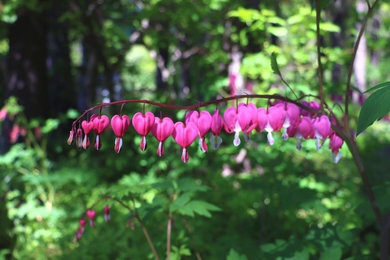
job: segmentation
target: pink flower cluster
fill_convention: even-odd
[[[207,133],[212,132],[209,141],[215,150],[223,142],[220,136],[222,129],[229,134],[234,133],[233,145],[237,146],[241,144],[240,132],[247,142],[254,130],[258,132],[266,131],[269,145],[274,145],[273,133],[283,131],[282,136],[285,141],[290,137],[297,137],[297,150],[301,149],[302,139],[316,139],[317,151],[321,148],[326,139],[330,140],[329,144],[334,162],[337,163],[341,157],[339,150],[344,142],[331,128],[331,123],[328,116],[319,116],[301,108],[294,104],[280,101],[276,101],[273,105],[267,108],[258,108],[252,103],[241,103],[236,107],[228,107],[222,116],[217,108],[211,115],[208,111],[187,111],[184,122],[174,122],[168,117],[159,118],[150,112],[143,113],[139,112],[134,115],[131,120],[127,115],[115,115],[110,119],[105,115],[93,114],[88,121],[82,121],[80,129],[70,131],[68,142],[70,144],[76,139],[77,147],[87,149],[90,145],[89,135],[93,130],[96,135],[94,147],[99,150],[102,145],[100,135],[111,123],[111,127],[116,137],[114,149],[119,154],[123,144],[122,138],[131,125],[141,137],[140,148],[143,151],[147,149],[147,136],[150,132],[159,142],[156,153],[161,157],[164,153],[164,141],[171,136],[182,149],[181,159],[185,164],[189,159],[188,148],[198,136],[200,150],[207,153],[208,147],[206,140]],[[302,104],[315,111],[319,111],[319,105],[317,101],[307,102],[303,101]]]
[[[79,221],[79,227],[76,232],[74,237],[74,241],[76,242],[80,240],[85,230],[85,226],[87,222],[87,220],[83,218],[82,217]],[[95,227],[94,220],[96,216],[96,211],[91,209],[88,209],[85,213],[85,214],[89,220],[89,223],[91,227]],[[104,208],[104,218],[107,223],[110,219],[110,209],[108,205],[107,204]]]

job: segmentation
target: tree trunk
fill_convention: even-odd
[[[46,118],[49,116],[48,95],[48,85],[46,63],[47,52],[46,39],[46,21],[43,13],[36,13],[30,10],[25,9],[19,12],[17,20],[8,27],[9,50],[6,62],[6,84],[5,97],[16,96],[19,102],[24,108],[24,112],[27,118]]]

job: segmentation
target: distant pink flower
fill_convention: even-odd
[[[147,145],[146,136],[151,130],[155,122],[155,117],[153,113],[149,112],[147,112],[144,114],[140,112],[138,112],[133,116],[132,120],[132,124],[137,133],[141,135],[142,137],[140,145],[140,149],[144,152],[147,148]]]
[[[82,233],[84,233],[85,226],[87,221],[84,219],[80,219],[79,222]]]
[[[198,131],[197,127],[194,123],[190,122],[186,124],[185,124],[181,122],[177,122],[176,124],[175,122],[174,129],[172,135],[175,141],[183,148],[182,152],[181,159],[184,163],[187,163],[189,159],[189,156],[187,148],[192,144],[198,135]]]
[[[111,120],[111,127],[116,137],[115,139],[115,143],[114,148],[115,152],[119,153],[121,149],[123,143],[122,139],[125,133],[128,129],[130,125],[130,120],[128,116],[126,115],[114,115]]]
[[[73,129],[72,129],[69,134],[68,140],[67,141],[68,145],[71,145],[73,142],[75,135],[75,133]]]
[[[104,208],[104,218],[107,223],[109,221],[111,217],[110,216],[110,209],[108,205],[107,204]]]
[[[16,124],[14,124],[10,133],[10,142],[12,143],[16,143],[17,139],[18,140],[21,130],[21,128]]]
[[[74,242],[78,242],[81,238],[83,233],[84,232],[82,227],[79,227],[76,232],[75,236],[73,240]]]
[[[90,220],[90,226],[93,227],[94,227],[94,222],[93,222],[96,215],[96,212],[94,210],[88,209],[90,210],[87,210],[86,214],[87,216]]]
[[[0,111],[0,121],[3,121],[6,117],[7,115],[7,111],[6,107],[3,107]]]
[[[82,135],[82,129],[80,128],[78,128],[76,132],[76,143],[77,149],[81,149],[82,147],[83,140]]]
[[[162,118],[155,117],[155,121],[153,126],[151,130],[152,135],[159,141],[159,144],[157,150],[157,154],[161,157],[164,153],[164,148],[163,144],[166,139],[171,135],[174,130],[174,124],[173,122],[170,118],[166,117]]]

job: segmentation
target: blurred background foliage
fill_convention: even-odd
[[[152,259],[153,255],[140,225],[132,214],[138,214],[146,227],[161,259],[166,257],[167,223],[172,218],[171,259],[292,259],[373,259],[379,256],[378,227],[362,187],[361,179],[346,147],[342,148],[343,159],[337,164],[333,163],[326,143],[321,151],[316,152],[314,141],[304,141],[302,152],[295,149],[295,140],[277,138],[273,146],[268,145],[263,134],[252,135],[250,141],[238,147],[232,145],[233,136],[222,134],[223,142],[219,150],[202,153],[195,144],[190,147],[190,160],[186,165],[180,161],[181,148],[171,139],[166,140],[164,157],[156,156],[157,141],[148,135],[148,148],[144,153],[139,150],[140,138],[132,128],[125,134],[123,150],[117,155],[113,149],[114,134],[108,130],[102,135],[103,145],[101,150],[80,151],[66,143],[71,123],[81,112],[97,103],[126,99],[145,99],[176,105],[186,105],[242,93],[276,93],[294,97],[273,73],[270,64],[270,55],[275,52],[283,76],[297,95],[317,95],[315,15],[311,1],[255,0],[213,0],[209,1],[161,0],[144,1],[128,0],[14,0],[0,2],[0,100],[4,106],[0,113],[1,124],[0,147],[0,259]],[[354,40],[365,13],[364,1],[322,1],[321,43],[326,100],[338,114],[342,114],[341,103]],[[351,126],[355,126],[365,87],[388,80],[390,8],[389,3],[380,3],[368,25],[354,69],[352,116]],[[389,210],[390,182],[388,176],[390,129],[388,121],[382,120],[356,139],[381,210]],[[87,227],[80,241],[73,241],[80,219],[92,204],[97,212],[95,228]],[[181,121],[185,112],[160,109],[147,105],[144,109]],[[125,105],[123,112],[131,116],[144,108],[141,104]],[[105,223],[103,216],[103,206],[111,206],[111,222]],[[102,111],[109,116],[119,113],[119,107],[111,107]],[[123,201],[130,209],[124,208],[114,200],[100,200],[108,196]],[[259,106],[266,106],[266,100],[251,100]],[[221,111],[230,104],[220,105]]]

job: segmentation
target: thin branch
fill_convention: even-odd
[[[157,252],[151,239],[149,235],[145,226],[140,218],[137,214],[132,215],[135,217],[141,226],[142,229],[146,238],[151,249],[156,260],[160,260],[159,259]]]
[[[321,14],[320,1],[316,0],[316,26],[317,46],[317,52],[318,72],[318,84],[319,88],[320,104],[320,109],[322,114],[324,114],[324,102],[323,81],[322,69],[321,54],[321,43],[320,22]]]
[[[353,64],[354,64],[358,48],[359,48],[360,42],[363,35],[369,19],[375,7],[379,1],[380,0],[376,0],[372,5],[372,6],[367,2],[368,7],[368,11],[367,14],[364,19],[357,38],[353,48],[352,59],[349,68],[347,78],[346,90],[345,95],[345,116],[348,117],[349,112],[348,105],[349,107],[349,102],[350,96],[349,98],[349,93],[351,89],[351,81],[353,69]]]
[[[377,221],[380,226],[383,221],[383,218],[381,212],[377,203],[372,189],[364,167],[355,143],[352,139],[350,135],[346,133],[336,126],[332,126],[332,128],[346,143],[352,155],[354,161],[358,169],[360,175],[363,181],[363,184],[370,202],[371,207],[376,217]]]
[[[170,211],[168,220],[167,225],[167,247],[166,251],[167,257],[168,260],[170,259],[171,243],[171,238],[172,222],[172,211],[171,213]]]
[[[193,234],[186,218],[184,217],[183,216],[183,220],[185,224],[185,226],[188,232],[192,243],[194,247],[196,258],[197,256],[197,260],[202,260],[201,256],[199,252],[194,239]]]

